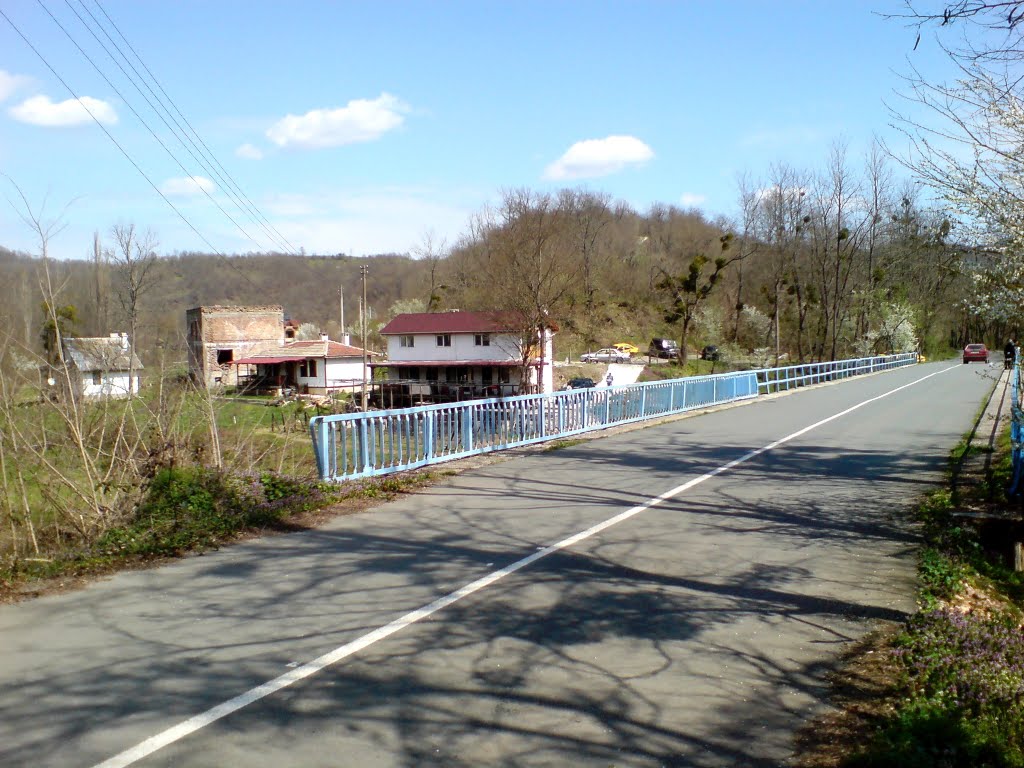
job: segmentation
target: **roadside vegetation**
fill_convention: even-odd
[[[992,450],[965,439],[952,453],[947,487],[928,496],[915,512],[923,537],[919,558],[919,611],[896,632],[878,636],[853,651],[836,677],[833,685],[840,713],[811,724],[800,741],[813,744],[796,764],[804,768],[1018,768],[1024,765],[1024,573],[1012,569],[1012,541],[1021,539],[1020,500],[1005,497],[1012,470],[1008,435],[1004,429]]]

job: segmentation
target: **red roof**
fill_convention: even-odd
[[[453,311],[433,313],[412,313],[398,315],[379,331],[383,335],[453,333],[485,333],[522,331],[523,317],[513,312],[487,312]]]
[[[514,367],[519,366],[523,363],[518,360],[445,360],[441,361],[421,360],[399,361],[382,361],[370,363],[373,367],[455,367],[491,366],[496,367]],[[529,365],[536,366],[540,365],[540,360],[532,360]]]
[[[272,348],[239,360],[231,361],[236,365],[247,364],[251,365],[279,363],[283,362],[304,360],[312,358],[324,358],[333,359],[351,357],[362,357],[364,349],[332,341],[319,340],[291,342]],[[377,353],[367,351],[367,356],[372,356]]]

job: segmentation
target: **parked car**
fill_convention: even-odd
[[[587,377],[575,377],[570,379],[564,387],[565,390],[575,389],[592,388],[596,387],[596,383],[594,379]]]
[[[613,344],[614,348],[631,355],[637,355],[639,352],[639,348],[634,344],[626,342],[622,342]]]
[[[615,363],[619,363],[628,362],[630,358],[629,354],[614,348],[605,348],[592,352],[584,353],[580,358],[581,362],[588,363],[600,362]]]
[[[716,345],[706,345],[701,351],[700,358],[708,361],[718,361],[720,358],[720,351]]]
[[[648,355],[652,357],[656,357],[664,359],[673,359],[679,355],[679,348],[677,343],[673,339],[657,338],[653,338],[648,349]]]
[[[965,346],[962,359],[964,364],[974,361],[988,363],[988,350],[984,344],[972,343]]]

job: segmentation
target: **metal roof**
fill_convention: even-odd
[[[431,313],[411,313],[398,315],[380,330],[381,335],[451,333],[485,333],[522,331],[524,322],[522,316],[514,312],[487,312],[454,311]]]
[[[117,371],[142,370],[144,366],[124,337],[116,336],[112,337],[72,337],[63,339],[63,346],[66,359],[80,371]]]

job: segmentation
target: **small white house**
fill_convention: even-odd
[[[296,388],[300,393],[313,394],[324,394],[335,391],[355,391],[361,389],[369,368],[363,366],[364,349],[347,344],[329,340],[326,334],[321,334],[320,340],[287,342],[280,346],[268,348],[244,358],[233,361],[234,365],[256,366],[256,373],[252,380],[260,387]],[[376,353],[367,351],[367,361]]]
[[[143,365],[132,348],[127,333],[112,333],[107,337],[71,337],[63,339],[63,352],[74,395],[90,399],[103,398],[124,398],[138,393]],[[66,385],[62,371],[54,375]]]
[[[373,364],[386,368],[389,382],[401,382],[413,388],[431,387],[431,395],[443,397],[455,389],[458,399],[483,396],[553,391],[552,329],[524,337],[523,319],[514,313],[450,311],[433,313],[412,313],[398,315],[379,331],[387,340],[388,361]]]

